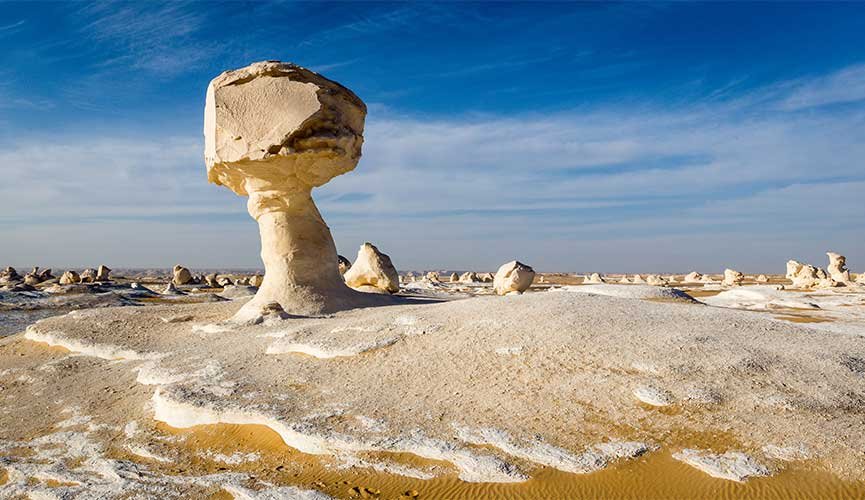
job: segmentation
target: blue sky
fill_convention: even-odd
[[[358,245],[368,239],[390,254],[398,268],[492,269],[515,257],[541,270],[617,272],[719,272],[730,266],[746,272],[782,272],[789,257],[824,265],[827,249],[844,253],[855,272],[865,265],[865,4],[695,4],[243,3],[0,3],[0,265],[129,266],[255,267],[259,264],[257,226],[246,214],[244,201],[223,188],[207,184],[203,160],[202,117],[205,86],[218,73],[260,60],[279,59],[305,65],[353,89],[369,106],[363,159],[357,169],[314,192],[341,252],[353,260]]]

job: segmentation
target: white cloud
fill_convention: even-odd
[[[780,104],[781,108],[787,110],[797,110],[839,103],[846,103],[865,100],[865,64],[848,67],[826,76],[794,83],[792,92]]]

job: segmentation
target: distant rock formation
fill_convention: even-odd
[[[451,274],[450,277],[449,281],[453,283],[458,282],[459,282],[459,275],[455,272]]]
[[[523,293],[530,287],[534,278],[536,272],[530,267],[515,260],[504,264],[499,268],[494,278],[494,291],[499,295],[505,295],[511,293]]]
[[[7,284],[18,283],[23,281],[23,277],[19,275],[16,269],[10,266],[4,269],[0,274],[0,284]]]
[[[91,268],[87,268],[80,273],[80,283],[92,283],[96,281],[97,274],[96,270]]]
[[[161,293],[163,295],[185,295],[185,293],[176,288],[175,282],[173,280],[168,282],[166,286]]]
[[[692,271],[686,275],[683,279],[683,283],[699,283],[702,281],[703,275],[695,271]]]
[[[837,286],[837,282],[829,277],[825,270],[808,264],[804,264],[794,260],[789,260],[786,265],[787,269],[786,277],[792,281],[792,286],[795,288],[807,289],[808,288],[831,288]]]
[[[106,282],[111,280],[110,275],[111,269],[104,265],[100,265],[97,270],[95,281],[100,282]]]
[[[593,273],[589,276],[585,277],[583,283],[586,284],[600,284],[607,283],[605,279],[601,277],[599,273]]]
[[[645,284],[646,282],[641,275],[637,274],[635,274],[632,280],[632,283],[637,284]]]
[[[480,282],[481,280],[476,272],[464,272],[460,277],[460,282],[467,283],[473,283]]]
[[[81,281],[80,275],[74,270],[66,270],[61,276],[59,283],[62,285],[68,285],[80,283]]]
[[[262,285],[263,281],[263,276],[257,274],[249,278],[248,283],[251,286],[255,287],[259,287]]]
[[[768,283],[769,281],[768,277],[766,275],[762,274],[760,274],[760,275],[756,277],[756,282],[761,283]]]
[[[627,275],[622,275],[622,276],[619,281],[620,284],[631,284],[631,282],[628,278]]]
[[[849,271],[846,267],[846,257],[834,252],[826,252],[829,259],[828,272],[831,279],[839,283],[846,284],[850,283],[851,279]]]
[[[360,248],[356,260],[344,276],[346,284],[350,287],[360,291],[384,293],[395,293],[399,291],[399,281],[398,274],[389,256],[379,251],[377,247],[366,241]]]
[[[437,272],[431,271],[426,273],[425,277],[428,281],[435,282],[439,282],[440,280],[439,273]]]
[[[193,277],[189,269],[184,267],[180,265],[175,265],[173,269],[173,275],[172,282],[176,285],[185,285],[190,283],[193,281]]]
[[[211,273],[204,276],[204,281],[208,288],[216,288],[221,287],[217,280],[218,276],[217,273]]]
[[[721,284],[728,287],[735,286],[740,286],[744,280],[744,275],[743,273],[727,268],[724,272],[724,277]]]
[[[650,285],[657,286],[665,286],[669,283],[662,277],[658,275],[651,274],[646,276],[645,283]]]

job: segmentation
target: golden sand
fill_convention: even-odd
[[[697,299],[703,297],[709,297],[717,295],[724,290],[712,290],[690,289],[681,289],[686,293],[693,298]]]
[[[590,474],[572,474],[545,467],[531,471],[532,479],[522,483],[469,483],[459,480],[454,470],[443,463],[423,459],[407,454],[377,453],[366,457],[386,460],[422,469],[438,468],[438,476],[427,481],[360,468],[340,468],[334,457],[305,455],[285,445],[277,433],[267,427],[258,425],[209,425],[177,430],[163,424],[157,424],[158,432],[178,439],[183,444],[174,449],[182,456],[172,465],[144,460],[150,468],[166,473],[190,475],[215,473],[230,470],[248,473],[258,479],[279,485],[291,485],[321,491],[338,498],[445,498],[452,499],[503,498],[543,499],[554,498],[749,498],[758,499],[803,498],[865,498],[865,482],[845,482],[806,463],[791,465],[771,477],[751,479],[742,483],[714,478],[672,458],[670,450],[679,446],[669,444],[638,459],[615,464],[609,468]],[[682,441],[693,447],[726,451],[733,440],[726,434],[682,434],[663,436],[664,441],[674,443]],[[259,459],[231,466],[208,458],[208,453],[231,454],[235,452],[259,454]],[[208,498],[219,499],[231,498],[226,492],[215,487]],[[132,455],[124,458],[142,461],[141,457]]]
[[[834,321],[831,319],[805,315],[778,315],[773,317],[777,319],[788,321],[796,323],[821,323]]]
[[[4,469],[0,469],[0,487],[8,482],[8,472]]]

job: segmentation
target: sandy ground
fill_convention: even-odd
[[[643,286],[594,285],[579,291],[542,291],[519,296],[474,298],[347,311],[329,317],[292,319],[248,328],[224,323],[243,301],[84,310],[39,321],[25,333],[0,340],[0,497],[35,492],[101,498],[131,489],[146,496],[254,498],[259,489],[297,497],[333,496],[520,497],[580,496],[669,497],[692,491],[718,497],[816,495],[841,498],[865,494],[865,339],[854,294],[813,299],[825,305],[808,311],[767,306],[778,299],[767,287],[751,287],[763,297],[718,293],[718,307],[710,307],[667,289]],[[818,324],[797,324],[776,317],[823,317],[853,311]],[[840,329],[813,329],[841,323]]]

